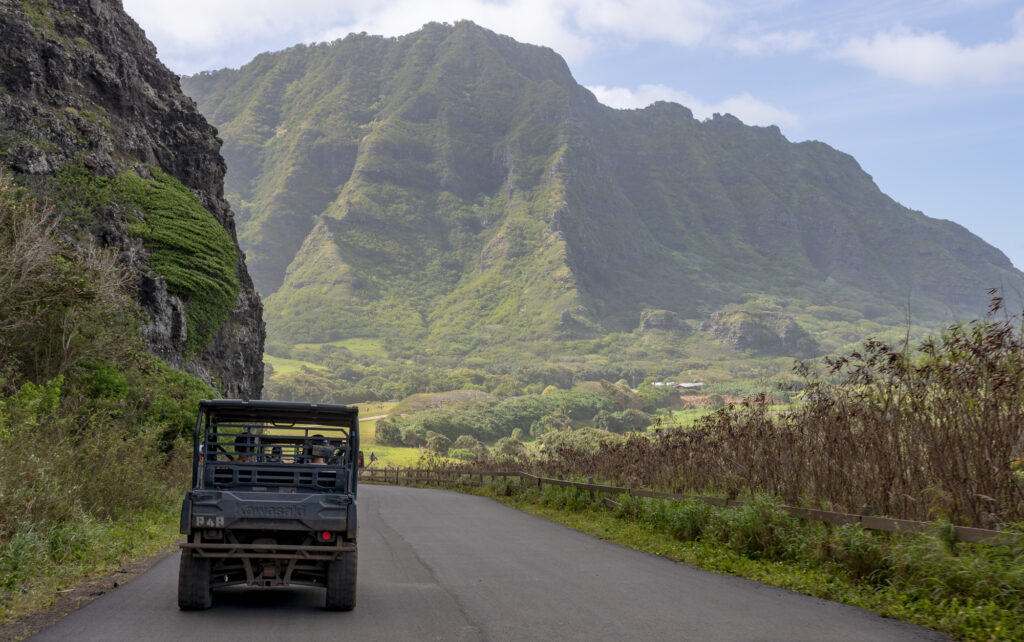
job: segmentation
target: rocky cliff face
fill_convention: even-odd
[[[558,54],[461,22],[454,25],[431,24],[398,39],[353,34],[340,41],[259,55],[245,67],[185,77],[181,82],[226,139],[227,193],[239,206],[239,234],[266,302],[271,339],[285,343],[325,343],[353,337],[377,338],[393,346],[451,346],[453,352],[484,342],[586,339],[673,323],[667,314],[643,317],[643,310],[663,310],[690,324],[757,294],[795,303],[795,308],[835,305],[866,319],[900,323],[910,292],[914,318],[937,324],[984,313],[988,287],[1024,288],[1024,276],[998,251],[959,226],[909,210],[885,195],[853,158],[818,142],[789,142],[776,127],[749,127],[727,114],[699,121],[682,105],[661,102],[639,110],[611,110],[575,81]]]
[[[709,332],[712,337],[723,341],[736,349],[749,350],[756,354],[768,355],[791,356],[799,358],[808,358],[817,354],[819,349],[812,337],[793,318],[773,312],[761,312],[735,311],[733,312],[716,312],[702,324],[701,330]]]
[[[223,192],[224,163],[216,130],[198,113],[192,100],[181,93],[178,78],[158,61],[155,49],[117,0],[0,0],[0,161],[23,184],[49,200],[68,221],[69,234],[88,232],[103,245],[115,248],[136,281],[137,300],[144,314],[143,333],[152,353],[218,387],[228,397],[258,398],[262,389],[264,331],[261,305],[236,242],[234,218]],[[167,230],[173,228],[181,211],[190,212],[197,222],[192,234],[211,216],[222,231],[228,256],[219,257],[234,269],[220,280],[230,283],[228,303],[204,300],[202,278],[186,273],[196,284],[169,273],[167,256],[190,231],[178,232],[182,239],[138,232],[156,229],[158,214]],[[151,197],[161,185],[174,197],[171,208]],[[203,263],[203,256],[182,256],[178,262]],[[141,185],[129,199],[125,185]]]

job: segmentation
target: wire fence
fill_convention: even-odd
[[[616,505],[610,496],[629,496],[681,501],[697,501],[720,507],[737,507],[745,505],[743,501],[729,498],[657,491],[634,486],[628,487],[598,484],[591,480],[584,482],[538,476],[519,470],[481,470],[467,471],[390,467],[379,469],[366,467],[361,474],[361,480],[369,482],[400,485],[431,484],[440,485],[484,486],[487,478],[519,478],[518,488],[532,486],[541,487],[545,485],[570,487],[589,492],[593,501],[601,501],[607,505]],[[934,529],[935,525],[929,522],[890,518],[881,516],[837,512],[783,505],[780,507],[795,517],[811,521],[820,521],[835,525],[860,524],[864,529],[900,533],[923,532]],[[974,543],[986,541],[995,542],[1012,540],[1020,537],[1019,533],[962,526],[952,526],[957,541]]]

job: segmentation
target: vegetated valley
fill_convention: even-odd
[[[774,127],[748,127],[729,114],[698,122],[684,106],[662,102],[640,110],[610,110],[577,83],[558,54],[461,21],[454,25],[431,24],[398,39],[354,34],[341,40],[259,55],[246,66],[182,78],[182,85],[224,139],[227,197],[236,209],[240,242],[267,309],[267,393],[275,397],[344,402],[401,399],[413,394],[477,389],[503,398],[604,380],[637,388],[645,381],[704,382],[708,391],[736,397],[754,393],[756,381],[791,377],[792,360],[851,350],[867,337],[919,338],[955,320],[983,316],[991,286],[1018,292],[1024,278],[1003,254],[959,226],[906,209],[882,193],[854,159],[817,141],[791,143]]]
[[[1018,300],[1002,301],[1001,294],[1019,292],[1023,275],[999,252],[958,225],[906,209],[882,193],[852,158],[819,142],[790,143],[776,128],[749,127],[727,114],[698,122],[684,106],[660,102],[640,110],[609,110],[576,83],[558,54],[462,22],[430,25],[398,39],[362,35],[260,55],[247,65],[183,78],[184,87],[225,139],[226,195],[237,208],[240,241],[267,306],[266,394],[278,398],[380,405],[364,443],[387,465],[442,466],[467,471],[502,463],[557,476],[752,498],[754,508],[741,515],[635,503],[618,509],[619,516],[704,548],[695,561],[716,568],[723,543],[741,558],[728,569],[763,560],[824,573],[825,592],[789,582],[770,570],[756,576],[972,638],[1021,638],[1021,544],[963,545],[934,534],[912,537],[801,526],[770,508],[780,501],[821,508],[1019,531],[1024,512],[1020,418],[1024,396]],[[563,510],[582,510],[582,497],[555,489],[531,500]]]

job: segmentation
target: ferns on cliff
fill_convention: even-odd
[[[237,255],[230,235],[199,202],[198,198],[177,180],[155,168],[150,168],[154,178],[147,180],[127,171],[116,180],[122,194],[143,209],[145,218],[130,226],[131,231],[140,236],[150,252],[150,265],[167,280],[168,291],[185,299],[188,325],[187,350],[198,351],[207,345],[213,333],[224,323],[238,296]]]

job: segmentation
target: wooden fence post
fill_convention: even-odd
[[[595,493],[593,489],[589,491],[591,503],[595,501]],[[593,476],[588,478],[588,483],[590,484],[594,484],[594,480]]]

